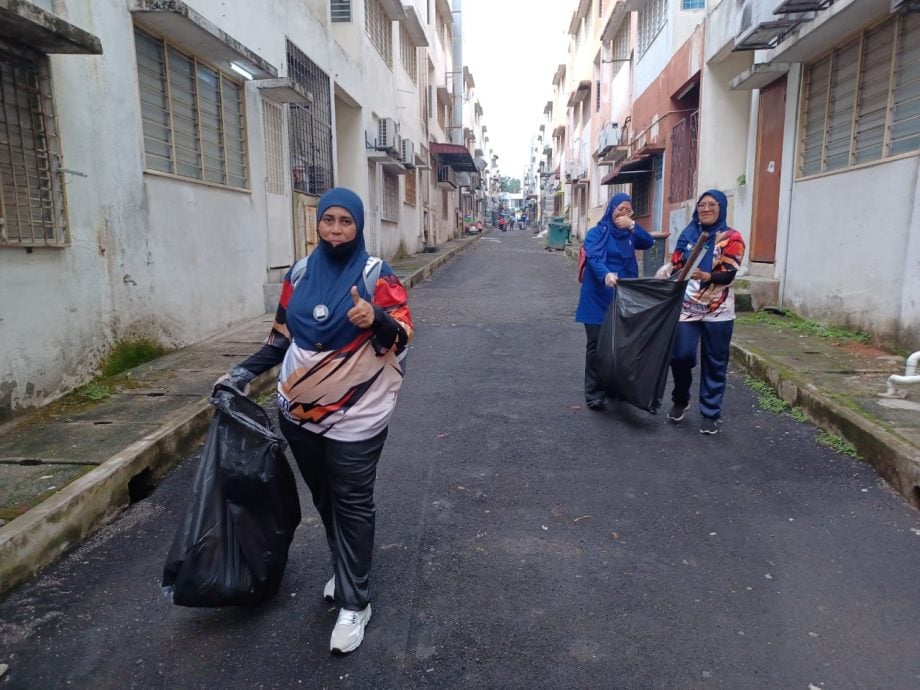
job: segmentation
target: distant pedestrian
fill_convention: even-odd
[[[242,391],[254,377],[281,363],[278,385],[279,423],[322,520],[335,572],[324,588],[324,596],[341,607],[330,641],[330,651],[345,654],[360,646],[371,614],[369,582],[375,527],[374,487],[377,463],[387,437],[388,425],[404,377],[398,355],[404,351],[414,332],[405,289],[388,265],[365,251],[363,202],[352,190],[334,187],[319,199],[316,216],[320,243],[303,264],[299,262],[285,277],[274,323],[264,346],[221,378]]]
[[[708,232],[709,236],[701,262],[692,273],[686,290],[671,361],[671,369],[674,385],[669,418],[676,422],[681,421],[689,404],[692,375],[699,346],[701,368],[700,375],[699,404],[702,417],[700,431],[705,434],[717,434],[721,415],[735,314],[734,292],[731,285],[741,264],[745,250],[743,236],[726,224],[727,197],[719,190],[709,190],[699,198],[692,220],[679,236],[671,260],[671,270],[682,269],[702,232]]]
[[[506,220],[504,215],[502,215],[499,219],[499,227],[502,232],[506,232]]]
[[[606,396],[596,369],[597,341],[604,318],[614,295],[618,278],[638,278],[638,264],[635,251],[651,248],[656,240],[634,220],[630,195],[621,192],[611,198],[599,223],[588,231],[584,243],[586,263],[575,320],[584,325],[586,337],[585,380],[585,399],[589,409],[600,411],[606,409]]]

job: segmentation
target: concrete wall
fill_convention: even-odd
[[[174,347],[202,340],[233,323],[264,313],[263,289],[277,278],[278,264],[305,237],[302,219],[298,239],[291,224],[293,203],[288,179],[284,196],[267,194],[260,93],[256,81],[245,84],[249,190],[231,190],[145,171],[132,16],[125,0],[41,0],[40,5],[101,39],[103,56],[52,56],[51,69],[64,168],[84,174],[65,177],[70,247],[0,250],[0,353],[0,416],[14,409],[43,404],[92,377],[102,357],[116,341],[143,336]],[[418,145],[426,144],[418,92],[402,98],[398,89],[410,84],[398,58],[398,26],[393,24],[393,69],[386,66],[364,34],[363,2],[354,3],[352,23],[330,25],[326,0],[267,0],[258,4],[220,0],[185,0],[191,8],[273,66],[281,77],[287,73],[286,40],[288,36],[331,78],[335,91],[333,119],[336,184],[345,184],[369,200],[374,198],[365,157],[364,133],[375,115],[400,119]],[[416,247],[419,211],[403,205],[403,222],[383,231],[372,223],[368,245],[389,259],[401,246]],[[446,57],[437,57],[437,70],[446,71]]]
[[[920,263],[920,244],[917,240],[918,172],[920,156],[911,157],[797,182],[793,187],[788,252],[784,277],[783,305],[810,318],[868,331],[883,341],[892,341],[920,333],[920,310],[917,305],[917,271],[902,273],[902,268],[915,269]]]

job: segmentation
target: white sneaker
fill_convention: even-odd
[[[359,647],[363,640],[365,627],[371,618],[372,610],[370,605],[361,611],[352,611],[344,609],[339,610],[338,618],[332,633],[330,643],[330,650],[334,653],[345,654],[353,651]]]
[[[334,603],[335,599],[335,575],[325,584],[323,591],[323,597],[327,602]]]

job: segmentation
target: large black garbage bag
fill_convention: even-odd
[[[193,484],[192,500],[170,548],[162,577],[163,590],[175,605],[206,607],[258,604],[278,592],[287,560],[289,547],[301,515],[294,475],[284,455],[285,441],[273,431],[269,416],[260,406],[229,386],[218,385],[210,400],[216,408]]]
[[[655,414],[660,407],[666,384],[670,359],[687,281],[680,281],[650,278],[619,279],[614,299],[609,307],[598,338],[597,355],[597,372],[608,395],[612,398],[619,398],[641,409]]]

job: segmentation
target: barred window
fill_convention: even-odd
[[[235,188],[248,188],[248,164],[243,92],[241,84],[193,57],[177,50],[167,42],[135,28],[135,37],[145,149],[145,164],[147,169]]]
[[[417,192],[417,171],[414,169],[409,169],[404,177],[405,183],[405,195],[404,199],[405,203],[411,206],[416,206]]]
[[[319,196],[333,186],[333,161],[330,82],[329,77],[296,46],[288,39],[287,46],[288,76],[314,98],[311,104],[289,104],[289,126],[292,172],[292,185],[296,191]]]
[[[330,0],[331,16],[331,22],[352,22],[351,9],[351,0]]]
[[[417,83],[418,77],[418,70],[417,49],[403,23],[400,23],[400,54],[401,64],[409,76],[413,83]]]
[[[799,158],[799,174],[805,176],[824,173],[920,150],[920,14],[894,16],[865,31],[857,38],[836,48],[830,54],[806,67],[803,83],[802,128]]]
[[[398,176],[385,170],[383,176],[383,200],[381,217],[384,221],[397,222],[399,217],[399,187]]]
[[[283,113],[282,106],[262,98],[262,120],[265,145],[265,160],[267,183],[267,189],[269,193],[283,195],[285,191],[284,178],[283,140],[284,133],[283,128]]]
[[[64,194],[60,177],[60,149],[53,106],[48,57],[0,41],[0,246],[45,246],[64,245],[68,241],[64,210]]]
[[[635,215],[640,217],[648,215],[650,211],[651,192],[652,176],[649,174],[635,175],[635,180],[631,185],[631,190],[632,204]]]
[[[682,10],[696,10],[705,9],[706,5],[705,0],[682,0],[681,7]]]
[[[640,56],[645,53],[667,21],[667,0],[649,0],[638,10],[638,52]]]
[[[630,21],[624,21],[613,40],[611,59],[618,61],[624,61],[629,59],[630,51]],[[614,70],[618,69],[615,65]]]
[[[366,32],[373,44],[389,67],[393,67],[392,54],[392,31],[391,22],[379,0],[365,0],[365,8]]]

